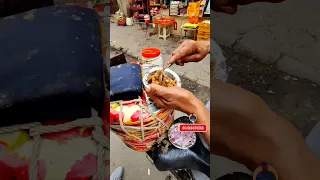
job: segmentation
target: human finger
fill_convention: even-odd
[[[158,107],[165,108],[168,106],[167,100],[165,98],[170,96],[166,95],[166,94],[168,91],[169,90],[164,87],[159,85],[153,84],[152,85],[151,83],[150,88],[146,89],[146,92],[149,97]]]
[[[152,98],[156,99],[157,98],[165,98],[168,92],[168,89],[166,87],[155,84],[151,84],[149,89],[146,89],[146,92],[148,96],[152,99]]]
[[[176,61],[175,64],[180,66],[184,66],[183,60],[180,59]]]
[[[167,102],[162,99],[163,98],[154,97],[154,99],[151,98],[154,103],[155,103],[157,107],[162,108],[168,108],[168,105],[164,102]]]
[[[176,48],[172,54],[175,54],[177,52],[183,47],[190,43],[190,40],[186,40],[182,42],[178,48]]]
[[[156,103],[157,106],[163,106],[163,104],[157,95],[158,93],[157,91],[159,90],[151,84],[150,87],[145,89],[146,92],[148,96],[152,101]]]
[[[176,55],[180,52],[180,50],[181,48],[185,46],[185,44],[184,46],[183,44],[179,46],[172,54],[172,55],[167,63],[168,64],[176,63],[177,64],[178,59],[179,61],[179,56]]]
[[[187,61],[183,61],[184,58],[193,54],[194,52],[195,54],[193,47],[189,45],[185,45],[187,46],[184,46],[178,51],[173,55],[174,59],[176,59],[175,62],[178,62],[176,61],[181,60],[181,62],[179,62],[180,64],[189,62]]]
[[[196,41],[190,40],[187,40],[183,41],[181,45],[172,53],[172,56],[168,62],[168,64],[170,64],[175,63],[179,65],[183,66],[183,63],[176,63],[180,58],[181,60],[181,57],[183,57],[187,55],[192,53],[193,49],[192,50],[193,43]]]
[[[186,45],[187,43],[187,41],[183,41],[179,47],[174,50],[171,57],[167,63],[170,64],[174,63],[178,60],[177,57],[178,56],[175,56],[176,53],[180,51],[180,49]]]

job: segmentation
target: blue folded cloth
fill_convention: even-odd
[[[110,70],[110,99],[111,101],[124,100],[130,100],[135,99],[142,96],[143,88],[141,69],[141,66],[137,64],[122,64],[120,65],[111,67]]]

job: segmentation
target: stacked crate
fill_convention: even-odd
[[[199,23],[200,7],[200,1],[196,2],[189,2],[188,5],[188,11],[187,9],[188,13],[188,21],[193,24],[197,24]]]
[[[210,20],[206,20],[201,22],[200,21],[197,35],[197,41],[203,40],[207,40],[210,39]]]
[[[178,6],[179,8],[179,3],[181,2],[177,1],[171,1],[170,5],[169,14],[171,16],[177,16],[179,13],[179,9]]]

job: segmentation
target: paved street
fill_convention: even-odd
[[[288,0],[280,4],[258,3],[238,8],[238,13],[234,15],[227,15],[211,11],[211,17],[213,17],[213,22],[212,33],[215,37],[217,43],[226,47],[233,49],[241,54],[256,58],[260,62],[269,64],[276,63],[278,69],[285,72],[299,77],[308,79],[319,84],[320,84],[320,50],[319,40],[320,36],[320,22],[318,18],[320,14],[319,8],[320,2],[316,0],[303,1],[299,0]]]
[[[147,154],[134,151],[127,147],[121,140],[121,139],[111,132],[110,135],[110,141],[111,139],[110,145],[111,149],[110,150],[110,158],[111,156],[110,167],[111,172],[112,174],[113,170],[119,166],[123,166],[125,168],[124,179],[125,180],[165,180],[166,178],[170,173],[171,172],[162,172],[158,171],[155,167],[146,157]],[[147,173],[150,172],[150,174]]]
[[[277,69],[276,65],[264,65],[254,60],[238,54],[228,48],[224,48],[228,59],[229,73],[228,82],[235,84],[243,88],[251,91],[263,98],[271,108],[273,110],[293,123],[300,131],[305,138],[311,130],[320,119],[320,86],[307,80],[294,76],[289,75],[278,70]]]
[[[292,122],[298,129],[305,138],[320,119],[320,86],[314,83],[282,72],[278,70],[276,65],[264,65],[253,59],[239,54],[228,48],[223,48],[227,58],[229,74],[228,82],[234,84],[251,91],[263,98],[272,109],[280,115]],[[227,173],[236,172],[242,172],[251,173],[244,166],[240,164],[221,157],[211,156],[211,162],[212,178],[218,178]]]

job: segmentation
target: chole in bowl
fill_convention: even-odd
[[[143,83],[145,87],[145,88],[149,88],[150,87],[150,83],[148,81],[152,75],[153,76],[158,71],[164,69],[161,67],[154,67],[152,68],[145,73],[143,79]],[[178,87],[181,87],[181,80],[179,76],[174,72],[171,70],[167,68],[164,71],[164,75],[168,78],[173,81],[175,81],[175,85]],[[167,79],[165,80],[163,81],[170,81]]]

